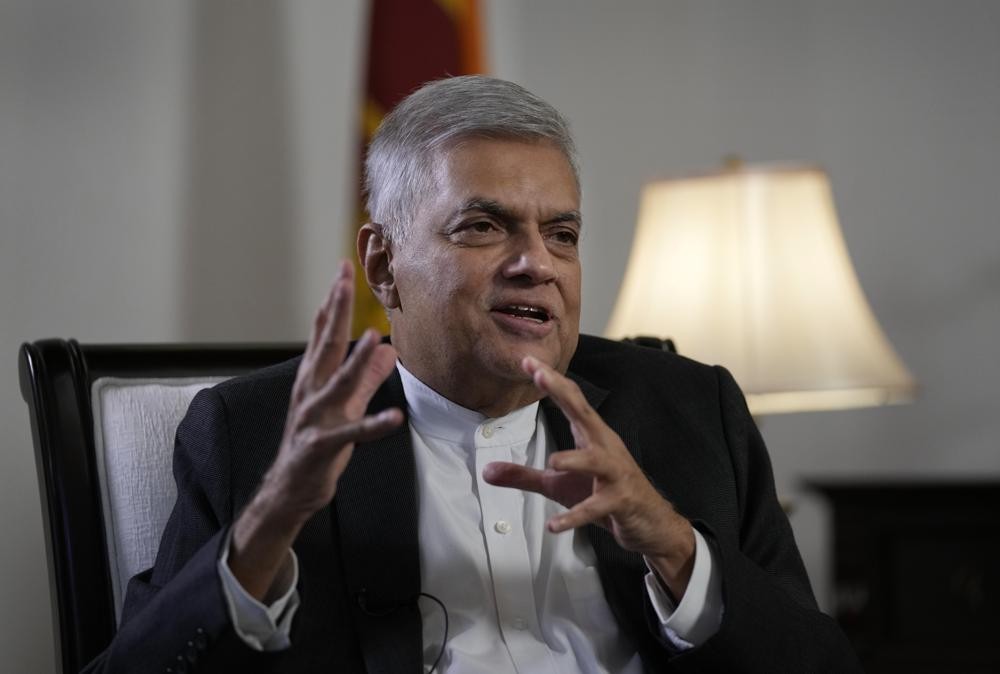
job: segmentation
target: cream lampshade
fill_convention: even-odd
[[[847,408],[904,402],[913,398],[916,384],[878,324],[859,284],[840,230],[827,177],[817,168],[790,165],[736,166],[716,174],[650,183],[643,191],[638,224],[628,266],[606,334],[613,338],[647,335],[673,338],[682,354],[698,360],[725,365],[742,386],[753,414]]]

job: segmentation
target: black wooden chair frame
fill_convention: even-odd
[[[106,647],[117,631],[97,464],[91,398],[92,382],[103,377],[136,378],[174,378],[236,375],[292,358],[302,352],[302,344],[246,345],[220,344],[192,345],[80,345],[76,340],[49,339],[21,345],[19,356],[19,376],[22,398],[28,403],[41,500],[54,624],[63,672],[77,672]]]

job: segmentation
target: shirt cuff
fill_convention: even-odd
[[[300,602],[297,590],[298,576],[298,562],[294,551],[290,549],[289,559],[283,564],[265,601],[277,595],[276,599],[266,605],[253,597],[240,585],[228,565],[228,559],[232,533],[231,528],[227,534],[217,566],[230,617],[236,633],[248,646],[258,651],[273,651],[282,650],[290,646],[290,629],[292,620]]]
[[[678,603],[667,593],[647,560],[648,574],[644,577],[648,595],[659,620],[662,635],[679,650],[687,650],[701,645],[717,632],[722,620],[723,609],[720,571],[716,555],[699,531],[695,529],[695,556],[693,570],[684,595]]]

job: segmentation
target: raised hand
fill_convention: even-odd
[[[318,312],[312,333],[293,386],[283,440],[276,459],[265,480],[265,487],[276,489],[278,499],[291,517],[300,516],[303,521],[330,502],[334,495],[337,481],[349,461],[355,442],[372,440],[385,434],[402,421],[402,412],[395,408],[370,416],[364,416],[369,400],[394,368],[395,352],[391,346],[379,343],[376,331],[369,330],[364,333],[347,359],[353,298],[353,267],[345,262],[327,300]]]
[[[377,439],[402,423],[402,411],[394,408],[367,417],[365,412],[371,397],[392,371],[396,355],[392,346],[379,343],[377,332],[370,330],[365,332],[347,358],[353,300],[353,266],[344,262],[326,300],[317,314],[309,341],[293,385],[283,438],[276,458],[256,495],[235,522],[229,561],[233,573],[247,591],[259,599],[265,596],[287,556],[289,547],[308,518],[331,501],[336,491],[337,483],[351,457],[355,443]]]
[[[693,566],[695,543],[692,527],[653,486],[631,456],[620,437],[610,428],[589,404],[575,383],[533,357],[526,357],[521,364],[540,391],[552,398],[569,420],[576,448],[551,454],[545,471],[505,462],[494,462],[484,467],[483,478],[491,484],[526,490],[541,494],[563,505],[568,510],[552,517],[546,524],[550,532],[557,533],[592,523],[607,528],[623,548],[643,554],[678,598],[684,594]]]

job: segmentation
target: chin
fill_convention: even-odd
[[[535,347],[534,348],[530,347],[519,349],[513,353],[505,360],[509,361],[510,367],[514,372],[514,378],[521,380],[530,380],[529,374],[525,373],[521,365],[524,357],[531,356],[557,370],[561,372],[566,368],[562,367],[560,354],[555,352],[551,349]]]
[[[521,368],[522,355],[511,354],[511,355],[493,360],[491,370],[498,376],[503,379],[513,382],[529,382],[532,378]]]
[[[521,345],[517,359],[519,370],[521,360],[526,356],[531,356],[561,373],[565,373],[576,346],[576,339],[570,345],[560,341],[553,340],[540,343],[536,342]]]

